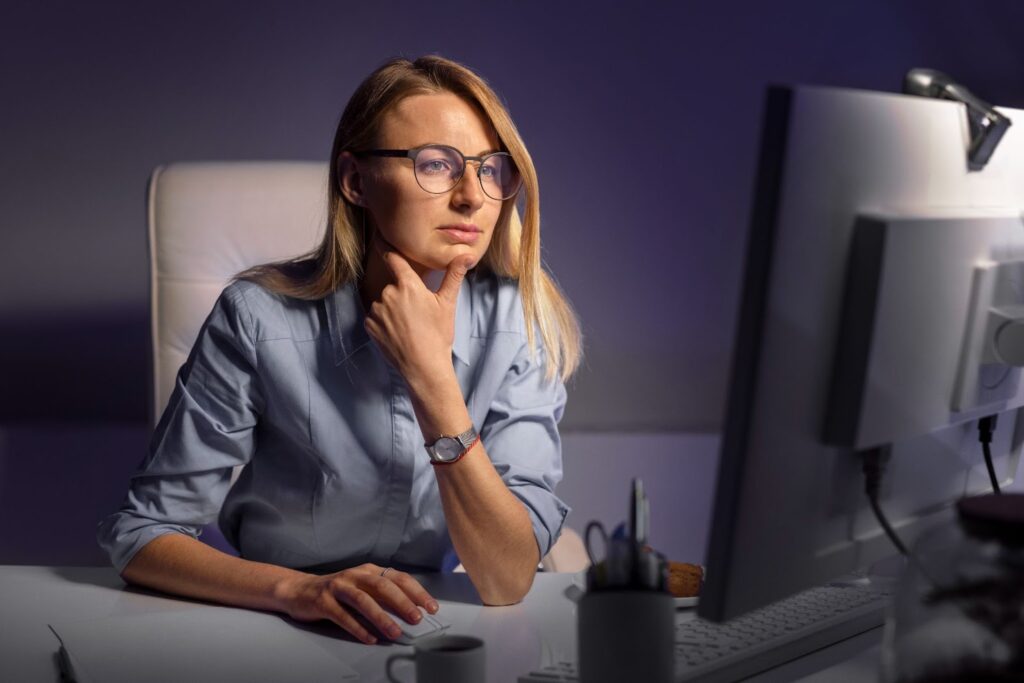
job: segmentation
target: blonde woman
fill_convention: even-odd
[[[501,101],[480,77],[462,65],[439,57],[389,61],[360,84],[343,113],[333,144],[328,226],[322,244],[305,258],[257,267],[240,274],[219,298],[180,373],[145,460],[120,510],[101,522],[97,536],[125,581],[172,593],[240,606],[278,611],[305,622],[327,618],[365,643],[398,636],[398,626],[384,609],[414,624],[421,617],[417,606],[436,613],[437,602],[409,573],[463,564],[484,604],[515,604],[529,591],[538,562],[557,539],[568,508],[553,492],[562,474],[558,428],[566,398],[564,383],[580,362],[580,332],[573,311],[540,265],[538,182],[530,157]],[[242,557],[229,556],[196,540],[199,529],[219,516],[220,527]],[[514,219],[515,202],[525,199],[521,228]],[[229,473],[238,464],[247,466],[232,487]]]

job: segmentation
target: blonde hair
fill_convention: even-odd
[[[539,186],[534,164],[506,108],[485,81],[467,67],[433,54],[411,61],[401,58],[390,60],[367,77],[354,92],[341,117],[332,146],[328,196],[328,221],[323,241],[309,253],[290,260],[256,266],[238,274],[235,278],[253,281],[276,293],[308,300],[322,299],[339,287],[360,278],[369,237],[366,233],[364,208],[349,203],[340,192],[338,161],[342,152],[366,149],[374,146],[384,115],[403,99],[411,95],[450,92],[477,106],[486,115],[497,133],[503,150],[511,155],[522,176],[525,197],[522,221],[515,220],[515,198],[504,200],[491,242],[478,267],[518,281],[531,353],[535,350],[538,330],[548,358],[546,374],[549,381],[559,374],[566,381],[579,366],[582,354],[582,337],[579,324],[571,305],[542,266],[540,252]]]

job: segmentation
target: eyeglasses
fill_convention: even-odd
[[[505,200],[514,197],[522,186],[522,178],[510,154],[501,151],[480,156],[467,156],[457,149],[446,145],[430,144],[413,149],[378,149],[355,152],[355,156],[370,156],[408,158],[412,159],[415,177],[420,187],[429,193],[442,194],[452,190],[462,179],[468,161],[478,162],[477,176],[483,191],[488,197],[497,200]]]

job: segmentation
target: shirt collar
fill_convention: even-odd
[[[326,302],[326,310],[335,363],[338,366],[371,341],[365,329],[365,314],[359,294],[358,283],[353,280],[340,287],[328,296]],[[470,294],[471,281],[475,276],[475,272],[470,272],[465,278],[460,288],[456,306],[455,333],[453,343],[453,356],[466,365],[470,365],[469,350],[472,328],[472,298]]]

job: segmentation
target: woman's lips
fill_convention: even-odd
[[[439,229],[440,231],[448,236],[452,240],[457,243],[473,244],[481,237],[481,231],[470,228],[464,228],[456,226],[447,226]]]

